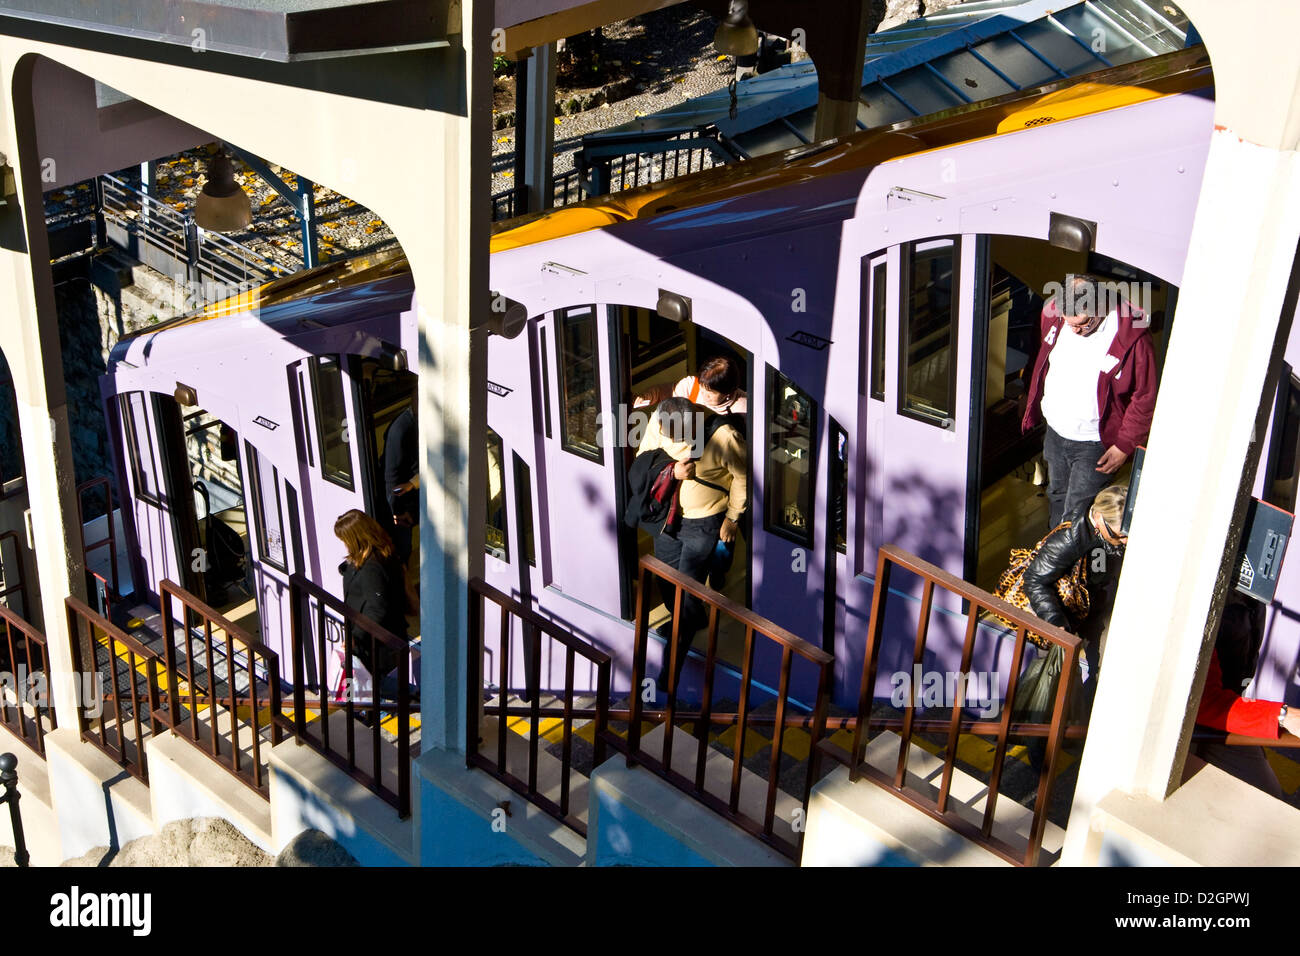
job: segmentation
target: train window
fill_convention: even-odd
[[[503,463],[504,455],[503,443],[499,435],[489,427],[486,438],[488,492],[485,532],[486,552],[503,561],[509,561]]]
[[[951,426],[954,415],[956,386],[955,338],[957,277],[956,268],[958,249],[956,240],[943,240],[926,246],[910,245],[906,248],[903,297],[905,312],[900,340],[899,413],[946,428]]]
[[[1300,382],[1294,374],[1286,374],[1279,384],[1279,393],[1273,421],[1273,430],[1268,457],[1264,498],[1266,502],[1288,511],[1294,511],[1297,497],[1297,477],[1300,473]]]
[[[884,356],[886,323],[886,262],[882,257],[874,261],[868,258],[863,260],[862,283],[862,321],[870,326],[870,353],[868,357],[868,393],[872,399],[885,400],[885,360]]]
[[[547,331],[545,327],[539,327],[540,352],[541,358],[540,362],[542,381],[542,402],[545,437],[549,440],[552,436],[551,410],[550,399],[550,380],[547,350]]]
[[[159,505],[161,501],[157,479],[158,470],[153,451],[143,391],[123,393],[120,404],[126,449],[137,499]]]
[[[812,494],[814,485],[812,436],[817,407],[810,397],[779,372],[768,366],[768,439],[765,492],[767,529],[783,535],[801,544],[811,545]]]
[[[344,386],[341,364],[338,356],[318,356],[311,362],[318,438],[323,477],[350,490],[354,487],[353,483],[349,425],[344,398]]]
[[[835,547],[839,553],[847,553],[847,512],[846,508],[848,488],[848,446],[847,433],[832,419],[830,430],[833,454],[830,465],[831,469],[831,504]]]
[[[580,456],[603,463],[603,453],[598,440],[598,426],[601,410],[599,391],[598,343],[595,305],[557,312],[557,344],[559,353],[561,429],[562,448]]]
[[[248,462],[253,515],[257,533],[261,558],[273,567],[287,573],[285,542],[281,515],[278,470],[272,465],[268,471],[263,465],[260,454],[254,446],[246,442],[245,449]]]
[[[5,357],[0,352],[0,497],[18,490],[18,484],[24,475],[24,465],[20,439],[15,388]]]
[[[536,566],[534,544],[533,511],[530,470],[525,462],[516,453],[514,457],[515,471],[515,492],[519,502],[520,530],[520,542],[529,565]]]

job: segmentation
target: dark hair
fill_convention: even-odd
[[[389,534],[372,518],[360,510],[352,509],[339,516],[334,527],[334,533],[346,545],[348,561],[355,567],[360,568],[373,553],[384,559],[390,558],[393,553],[393,545]]]
[[[1098,302],[1096,281],[1092,276],[1085,274],[1068,274],[1062,290],[1061,314],[1066,316],[1095,315]]]
[[[739,386],[739,370],[731,359],[725,356],[716,356],[709,359],[700,366],[696,377],[702,387],[726,396],[733,394]]]
[[[665,438],[677,442],[686,441],[690,438],[687,426],[698,409],[695,404],[685,397],[674,396],[661,401],[655,410],[659,420],[660,432]]]

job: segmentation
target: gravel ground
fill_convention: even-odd
[[[641,92],[632,97],[568,116],[555,117],[554,171],[559,174],[572,169],[583,135],[617,126],[643,115],[649,115],[688,100],[725,88],[735,73],[735,60],[719,55],[712,42],[717,20],[683,5],[619,22],[605,28],[605,56],[619,61],[637,77]],[[954,0],[875,0],[870,16],[875,30],[890,28],[920,16],[937,13],[963,1]],[[502,192],[513,185],[514,128],[494,132],[492,194]]]
[[[640,92],[629,98],[567,116],[556,116],[554,172],[561,173],[573,168],[573,159],[584,135],[622,124],[639,116],[651,114],[693,98],[725,88],[734,75],[736,61],[718,54],[712,43],[717,21],[703,13],[683,5],[615,23],[605,28],[605,55],[635,77]],[[494,132],[492,193],[511,188],[515,130],[505,129]],[[571,95],[563,90],[561,98]]]

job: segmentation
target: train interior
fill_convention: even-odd
[[[661,400],[671,395],[677,383],[697,370],[707,360],[716,356],[730,357],[740,370],[741,386],[748,395],[752,361],[750,354],[722,336],[690,321],[677,322],[661,317],[653,310],[632,307],[618,307],[617,318],[621,356],[618,385],[621,401],[629,410],[629,438],[623,444],[623,465],[626,470],[638,450],[633,443],[642,430],[632,431],[640,420],[631,416],[638,411],[648,412]],[[750,516],[747,511],[741,522],[731,566],[719,590],[741,606],[750,606]],[[623,562],[625,575],[629,581],[635,576],[636,559],[653,552],[654,538],[642,529],[625,532],[624,553],[633,557]],[[744,631],[723,626],[719,631],[718,652],[722,660],[735,664],[741,660]],[[650,610],[649,625],[652,629],[667,621],[670,615],[663,603],[658,603]],[[753,475],[752,419],[747,439],[749,473]],[[702,648],[707,638],[703,630],[695,638]]]
[[[252,633],[259,633],[258,612],[249,543],[249,525],[238,453],[238,434],[229,425],[202,409],[184,415],[186,459],[193,496],[194,522],[203,556],[200,566],[207,603],[233,623]]]
[[[417,377],[415,373],[394,368],[373,358],[359,357],[354,359],[350,370],[356,394],[359,398],[360,432],[362,440],[362,457],[365,467],[370,513],[385,527],[390,527],[394,519],[390,502],[392,489],[386,487],[386,478],[403,452],[395,446],[389,447],[390,430],[399,417],[409,410],[414,415]],[[419,582],[419,534],[417,521],[409,527],[410,553],[405,566],[407,586],[418,594]],[[408,614],[408,633],[414,638],[419,636],[419,614]],[[394,464],[391,468],[387,467],[391,450]]]
[[[983,394],[983,418],[980,442],[978,540],[973,582],[992,591],[1013,547],[1031,547],[1048,529],[1047,472],[1041,458],[1045,428],[1041,425],[1023,436],[1020,430],[1028,385],[1039,343],[1040,316],[1045,300],[1034,290],[1043,290],[1069,273],[1089,272],[1121,284],[1147,300],[1135,303],[1149,311],[1158,368],[1162,364],[1167,338],[1166,315],[1171,314],[1177,289],[1151,275],[1104,256],[1066,251],[1039,240],[1013,236],[992,236],[989,244]],[[1131,468],[1130,460],[1114,475],[1116,483],[1127,483]]]

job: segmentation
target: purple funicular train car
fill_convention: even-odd
[[[1042,434],[1019,434],[1019,400],[1037,344],[1042,296],[1069,272],[1096,272],[1126,285],[1149,316],[1158,356],[1163,360],[1213,122],[1213,95],[1205,52],[1195,49],[773,158],[726,167],[506,223],[492,239],[491,289],[527,310],[518,334],[489,337],[486,580],[614,657],[613,694],[631,689],[637,558],[652,549],[650,536],[621,525],[628,469],[649,409],[637,399],[680,380],[712,355],[729,355],[743,370],[751,497],[723,594],[834,656],[832,700],[855,709],[880,546],[889,542],[989,589],[1012,547],[1032,544],[1046,529],[1046,500],[1031,479]],[[222,316],[181,320],[125,340],[115,349],[103,390],[120,453],[139,582],[206,583],[186,559],[213,513],[243,534],[253,568],[246,595],[233,585],[228,598],[287,661],[287,576],[295,571],[336,595],[341,591],[333,520],[349,507],[384,513],[378,462],[387,425],[410,398],[404,356],[416,354],[415,290],[395,263],[323,267],[311,280],[273,286]],[[1300,701],[1291,679],[1300,647],[1296,597],[1300,561],[1289,561],[1273,608],[1255,690]],[[911,670],[920,583],[895,574],[874,695],[889,698],[892,674]],[[959,602],[937,597],[923,667],[947,672],[960,666],[964,623]],[[1011,642],[1005,630],[982,624],[969,668],[1009,678]],[[744,634],[719,633],[720,695],[732,692],[743,666]],[[1262,477],[1293,511],[1295,462],[1279,451]],[[781,654],[763,646],[754,659],[755,688],[774,694]],[[809,709],[817,692],[815,668],[794,669],[789,703]],[[1075,223],[1090,241],[1070,249],[1047,241],[1053,217]],[[1279,437],[1300,430],[1296,378],[1273,428]],[[544,686],[563,684],[565,662],[562,654],[542,661]],[[647,674],[659,667],[666,642],[651,637]],[[578,667],[576,686],[589,691],[596,674]],[[486,627],[486,653],[498,654],[496,627]],[[699,683],[698,658],[687,669],[687,685]],[[523,687],[522,658],[507,680]]]

